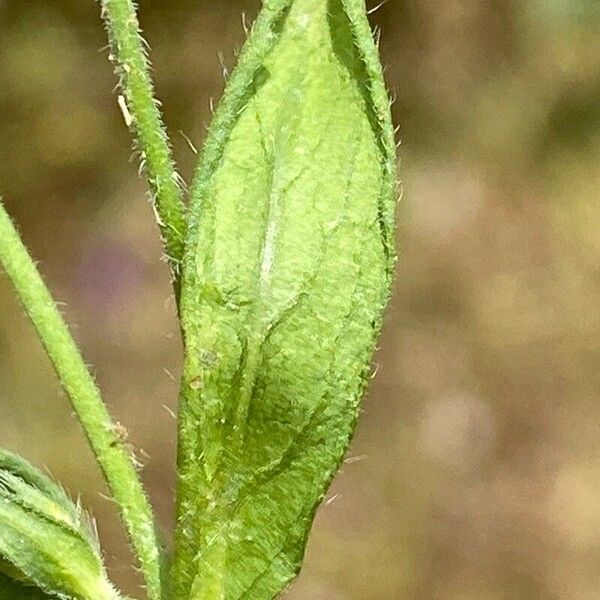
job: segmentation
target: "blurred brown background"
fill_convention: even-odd
[[[403,143],[401,151],[405,196],[400,208],[398,241],[401,253],[395,294],[377,360],[379,366],[348,461],[318,516],[304,572],[287,597],[294,600],[593,600],[600,586],[600,82],[600,3],[596,0],[391,0],[371,17],[382,33],[381,49]],[[154,223],[116,98],[97,4],[91,0],[0,0],[0,189],[74,330],[112,408],[146,465],[143,473],[165,531],[171,526],[176,424],[165,407],[175,408],[180,349],[169,284]],[[5,277],[0,282],[0,444],[46,467],[94,511],[114,579],[133,595],[138,584],[121,530],[83,436]],[[210,116],[209,97],[219,97],[223,86],[221,60],[229,68],[244,37],[241,15],[255,16],[259,0],[141,0],[141,17],[151,45],[157,86],[183,175],[189,180],[196,160],[180,131],[200,145]]]

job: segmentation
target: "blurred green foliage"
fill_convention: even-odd
[[[304,572],[288,597],[297,600],[493,600],[510,597],[522,600],[586,600],[596,596],[600,578],[595,559],[600,549],[600,374],[600,64],[600,8],[595,0],[419,0],[391,0],[371,16],[381,31],[381,48],[400,132],[404,187],[398,243],[401,251],[395,297],[378,357],[378,367],[349,460],[318,517]],[[159,242],[116,99],[97,3],[72,0],[0,0],[0,190],[70,321],[116,417],[129,431],[129,440],[145,466],[143,472],[163,523],[172,523],[175,428],[173,417],[180,365],[177,322]],[[0,280],[0,443],[43,465],[94,509],[114,580],[133,593],[138,585],[113,506],[99,495],[103,485],[82,435],[5,277]],[[210,2],[141,0],[141,18],[152,48],[157,86],[183,174],[189,179],[196,159],[183,134],[200,146],[210,115],[208,97],[219,97],[223,86],[221,61],[230,68],[244,36],[241,14],[256,15],[258,1],[216,0]]]

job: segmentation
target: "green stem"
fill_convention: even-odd
[[[159,553],[152,510],[136,471],[134,463],[110,416],[97,387],[52,297],[5,209],[0,201],[0,261],[13,284],[36,330],[81,423],[115,500],[119,506],[121,514],[140,562],[151,600],[159,600],[161,594]]]
[[[185,207],[168,137],[164,127],[158,103],[155,98],[145,42],[141,36],[135,3],[131,0],[101,0],[102,13],[106,26],[111,48],[111,59],[116,61],[116,69],[126,104],[121,107],[125,112],[126,123],[133,129],[141,155],[141,160],[151,188],[159,225],[174,280],[176,293],[178,297],[180,264],[182,259],[186,229]]]

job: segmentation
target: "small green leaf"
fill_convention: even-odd
[[[0,449],[0,498],[7,497],[18,500],[25,507],[43,516],[49,516],[83,536],[94,546],[99,549],[92,522],[79,505],[74,504],[62,488],[21,458],[9,452]]]
[[[42,492],[57,503],[61,505],[67,510],[71,509],[72,503],[63,489],[54,482],[47,476],[43,474],[29,463],[19,456],[8,451],[0,449],[0,473],[6,474],[10,474],[21,479],[26,484]]]
[[[98,543],[91,521],[78,505],[74,504],[60,487],[25,461],[13,454],[0,450],[0,575],[0,589],[22,589],[33,598],[54,597],[81,600],[117,600],[119,596],[108,581],[103,566]],[[38,587],[41,592],[34,592],[30,586]],[[7,583],[7,579],[12,580],[14,584]]]
[[[177,600],[268,600],[275,597],[299,570],[314,514],[348,447],[369,373],[369,366],[388,296],[394,260],[393,219],[396,196],[395,146],[388,99],[363,0],[267,0],[234,72],[209,133],[194,188],[183,277],[182,318],[186,355],[180,411],[178,518],[173,590]]]

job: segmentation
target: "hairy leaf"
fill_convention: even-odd
[[[114,600],[120,598],[106,578],[98,544],[91,521],[78,505],[74,504],[60,487],[25,461],[13,454],[0,450],[0,589],[14,590],[14,597],[32,598],[54,597],[81,600]],[[18,590],[22,590],[23,596],[16,596]],[[34,591],[31,586],[37,587],[40,591]]]
[[[186,355],[180,416],[178,519],[173,596],[180,600],[267,600],[275,597],[298,572],[314,513],[342,459],[351,438],[388,295],[393,265],[393,216],[396,197],[395,150],[389,107],[376,51],[362,0],[267,0],[229,84],[210,131],[195,184],[183,278],[182,317]]]

